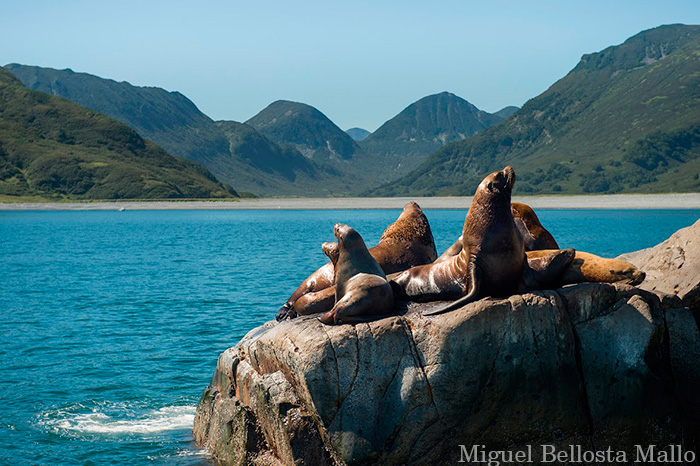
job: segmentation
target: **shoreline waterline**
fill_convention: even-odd
[[[415,201],[424,209],[437,209],[458,210],[468,208],[472,199],[468,197],[413,197],[367,198],[354,197],[342,198],[271,198],[243,199],[235,201],[201,200],[173,201],[113,201],[36,203],[32,202],[0,203],[0,211],[82,211],[93,210],[97,211],[124,210],[363,210],[388,210],[401,209],[408,201]],[[642,194],[547,196],[514,196],[513,201],[525,203],[536,209],[622,209],[626,210],[665,209],[673,210],[700,209],[700,193],[683,193],[681,194]]]

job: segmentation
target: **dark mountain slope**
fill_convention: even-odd
[[[322,113],[315,108],[302,103],[279,100],[271,104],[246,122],[276,143],[284,143],[292,145],[307,158],[322,162],[327,160],[350,159],[359,148],[350,136],[340,129]]]
[[[5,66],[29,88],[65,98],[83,106],[105,114],[128,125],[137,131],[141,136],[154,142],[173,155],[199,162],[207,166],[218,158],[228,156],[228,141],[211,119],[205,115],[185,96],[177,92],[171,92],[155,87],[138,87],[125,82],[119,82],[84,73],[76,73],[69,69],[63,70],[15,64]],[[228,183],[234,180],[224,176]]]
[[[151,142],[145,140],[129,127],[112,119],[63,99],[28,89],[10,72],[0,68],[0,194],[12,196],[38,196],[54,199],[128,199],[192,198],[233,197],[235,192],[219,183],[209,171],[197,164],[171,156]]]
[[[355,141],[362,141],[366,139],[371,133],[363,128],[354,127],[344,131]]]
[[[508,106],[492,114],[494,115],[501,118],[502,119],[507,119],[520,109],[519,107],[515,106]]]
[[[319,196],[338,195],[350,192],[351,188],[338,174],[320,167],[314,162],[301,155],[293,146],[275,143],[249,125],[230,121],[221,121],[216,123],[229,140],[231,156],[230,165],[231,169],[237,172],[237,180],[240,191],[255,193],[271,193],[277,196]]]
[[[393,162],[391,167],[396,175],[406,173],[424,161],[428,155],[447,143],[468,137],[502,120],[499,116],[482,111],[467,101],[451,93],[443,92],[439,94],[427,96],[410,105],[394,117],[385,123],[360,144],[365,152],[389,159]]]
[[[137,87],[125,82],[118,82],[84,73],[13,64],[6,67],[23,81],[27,87],[60,96],[117,119],[129,125],[145,138],[152,140],[173,154],[202,163],[218,177],[243,192],[249,192],[259,196],[302,195],[324,195],[345,193],[346,185],[332,169],[319,168],[290,146],[281,147],[249,126],[231,122],[218,124],[199,111],[191,101],[181,94],[154,87]],[[324,185],[309,182],[313,178],[324,182],[334,180]]]
[[[642,32],[621,44],[584,57],[571,72],[504,122],[463,141],[452,143],[437,151],[419,168],[405,177],[372,192],[377,195],[428,194],[458,195],[471,194],[484,174],[508,164],[515,166],[520,180],[515,188],[521,193],[592,193],[697,191],[700,187],[698,180],[700,154],[695,139],[700,118],[700,26],[669,25]]]

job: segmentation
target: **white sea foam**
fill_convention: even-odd
[[[71,408],[58,410],[43,415],[43,423],[52,430],[69,433],[88,434],[120,434],[124,435],[135,434],[151,434],[168,431],[179,430],[187,430],[192,428],[196,406],[167,406],[157,409],[140,409],[125,405],[114,405],[100,404],[89,410],[82,405],[75,405]]]

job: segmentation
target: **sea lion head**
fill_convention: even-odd
[[[410,201],[403,207],[403,211],[406,212],[411,210],[415,210],[422,211],[419,205],[414,201]]]
[[[480,184],[477,190],[477,193],[481,192],[488,193],[492,195],[505,195],[510,196],[516,178],[514,170],[511,166],[506,166],[503,170],[492,173],[486,177],[484,179]]]
[[[436,251],[432,252],[435,248],[434,244],[434,240],[428,220],[421,208],[416,202],[411,201],[404,206],[402,212],[397,220],[386,228],[381,237],[380,242],[384,241],[406,243],[419,243],[431,249],[430,259],[431,263],[437,256]]]
[[[366,249],[366,246],[362,238],[359,233],[349,226],[341,223],[336,223],[334,226],[334,234],[338,242],[339,247],[346,250],[359,249]]]
[[[330,259],[334,266],[336,265],[339,255],[338,243],[334,242],[323,242],[322,245],[322,250],[326,256]]]

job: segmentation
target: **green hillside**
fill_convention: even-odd
[[[642,32],[619,45],[583,57],[572,71],[505,121],[463,141],[451,143],[439,150],[415,171],[397,181],[372,191],[373,195],[464,195],[472,193],[484,174],[508,164],[515,166],[519,179],[515,190],[520,193],[596,193],[700,191],[700,145],[697,138],[700,121],[700,26],[669,25]]]
[[[300,154],[293,146],[286,144],[277,144],[247,124],[230,121],[221,121],[216,123],[229,140],[231,156],[229,164],[231,169],[237,172],[237,187],[241,192],[264,193],[273,193],[278,196],[320,196],[339,195],[351,192],[353,188],[335,172],[322,167]]]
[[[102,113],[126,124],[137,131],[143,137],[154,142],[171,154],[201,163],[207,166],[218,158],[228,156],[228,142],[213,120],[204,114],[188,99],[178,92],[169,92],[161,88],[133,86],[127,82],[119,82],[85,73],[76,73],[69,69],[64,70],[15,64],[9,64],[4,67],[19,78],[26,87],[67,99],[80,105]],[[235,186],[233,178],[225,180]]]
[[[313,107],[302,103],[280,100],[271,104],[246,122],[276,143],[282,143],[291,144],[306,157],[321,162],[328,160],[350,159],[359,148],[350,136],[339,128],[321,112]]]
[[[125,125],[105,116],[60,98],[28,89],[8,71],[0,68],[0,196],[31,196],[49,199],[152,199],[175,198],[231,198],[236,194],[232,189],[219,183],[209,171],[199,165],[172,156]]]
[[[451,93],[443,92],[439,94],[427,96],[413,103],[385,123],[360,144],[365,152],[387,159],[390,163],[391,174],[395,177],[408,173],[426,160],[428,156],[447,143],[464,139],[504,119],[498,116],[482,111],[467,101]]]
[[[342,180],[335,167],[320,167],[302,155],[289,144],[278,145],[249,125],[233,122],[215,122],[201,112],[189,99],[177,92],[170,92],[154,87],[140,87],[83,73],[32,66],[12,64],[5,67],[18,77],[27,87],[62,97],[112,117],[132,127],[144,138],[152,140],[172,154],[203,164],[219,178],[242,192],[248,192],[258,196],[310,195],[316,196],[348,194],[349,183]],[[308,114],[321,113],[313,109]],[[314,179],[325,183],[314,183]]]

